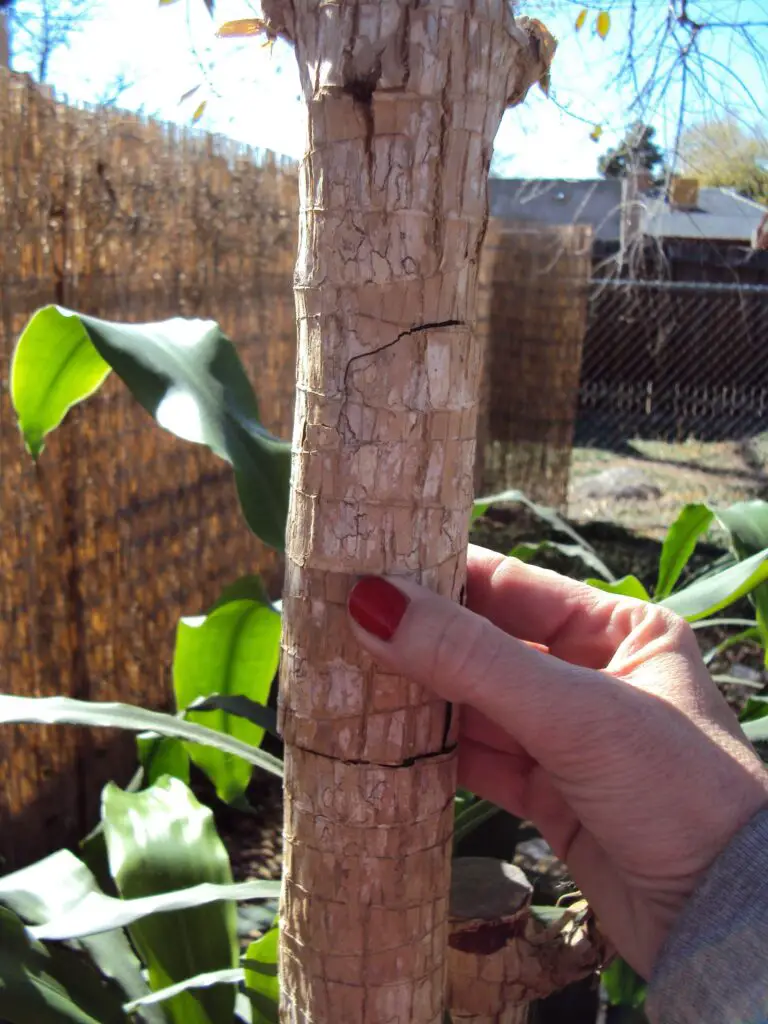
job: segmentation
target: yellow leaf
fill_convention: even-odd
[[[216,35],[220,38],[235,38],[250,37],[258,35],[264,32],[266,28],[265,22],[261,19],[255,18],[233,20],[223,23],[217,31]]]
[[[198,122],[202,117],[204,112],[207,105],[207,101],[203,100],[198,106],[194,112],[192,116],[192,123],[194,124]]]
[[[598,142],[603,132],[602,126],[598,125],[595,125],[590,133],[589,137],[593,142]]]
[[[579,13],[575,21],[575,27],[577,31],[581,30],[585,23],[587,15],[587,9],[583,8]]]
[[[609,13],[606,11],[602,11],[598,16],[596,22],[596,30],[601,39],[605,39],[609,31],[611,22]]]
[[[164,6],[172,4],[178,2],[178,0],[159,0],[159,6]]]

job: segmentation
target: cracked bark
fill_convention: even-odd
[[[280,723],[285,742],[285,827],[281,946],[282,1020],[305,1024],[443,1024],[456,730],[449,708],[403,678],[384,673],[361,654],[348,631],[345,608],[349,588],[361,574],[403,573],[457,600],[463,586],[474,464],[476,408],[481,356],[473,338],[478,257],[487,219],[486,182],[494,137],[506,105],[522,101],[529,86],[545,77],[552,43],[537,23],[513,20],[506,3],[489,0],[346,2],[264,0],[265,29],[294,42],[309,116],[309,138],[300,176],[301,211],[295,285],[298,338],[296,415],[283,613]]]

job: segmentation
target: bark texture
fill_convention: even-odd
[[[8,13],[4,10],[0,10],[0,68],[8,68],[10,65],[10,44],[9,21]]]
[[[607,958],[609,950],[583,907],[567,911],[551,924],[543,923],[530,910],[533,888],[523,872],[513,865],[490,858],[460,858],[454,862],[450,907],[448,968],[449,982],[448,1005],[454,1024],[526,1024],[531,1003],[595,972]]]
[[[283,1021],[344,1024],[443,1024],[456,722],[449,708],[404,679],[383,672],[362,655],[347,629],[345,606],[350,586],[362,574],[403,573],[457,600],[463,588],[472,491],[476,413],[481,354],[473,342],[477,262],[486,224],[486,182],[494,137],[506,105],[521,101],[530,85],[544,77],[549,59],[539,25],[514,23],[506,2],[468,2],[263,0],[266,31],[294,41],[309,115],[309,139],[300,174],[301,212],[295,287],[298,333],[297,394],[284,604],[280,720],[286,747],[284,874],[281,967]]]

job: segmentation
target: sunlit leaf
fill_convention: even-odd
[[[280,617],[270,604],[257,599],[244,598],[221,604],[205,618],[182,619],[178,626],[173,665],[173,683],[178,710],[187,709],[195,700],[213,695],[246,697],[257,704],[266,705],[278,667],[280,646]],[[242,796],[250,782],[252,767],[240,758],[212,748],[189,744],[186,749],[194,763],[205,772],[214,784],[219,798],[230,803]],[[198,718],[199,712],[191,711],[186,716],[189,721],[202,720],[206,726],[256,747],[261,743],[265,731],[260,725],[221,709]]]
[[[207,100],[202,100],[193,113],[191,120],[192,124],[199,122],[203,115],[207,106]]]
[[[575,22],[575,27],[577,31],[581,30],[585,24],[588,12],[586,8],[583,8],[576,17]]]
[[[246,990],[251,1003],[253,1024],[278,1024],[279,986],[277,968],[279,931],[276,926],[248,946],[244,960]]]
[[[728,532],[732,548],[739,559],[745,559],[768,546],[768,502],[761,500],[755,500],[735,504],[717,513],[718,520]],[[766,649],[765,658],[768,666],[768,582],[757,588],[749,597],[756,609],[758,626],[761,632],[763,644]]]
[[[152,785],[165,775],[173,776],[188,784],[190,775],[190,759],[185,746],[179,739],[150,733],[144,733],[137,736],[136,741],[138,760],[144,771],[143,782],[147,785]]]
[[[691,556],[701,535],[707,531],[714,517],[713,511],[704,504],[690,504],[683,507],[677,518],[668,531],[663,543],[654,595],[654,600],[661,600],[671,593],[681,573]]]
[[[103,895],[95,877],[85,864],[68,850],[61,850],[25,868],[0,878],[0,903],[18,915],[29,925],[43,925],[47,922],[66,915],[94,895]],[[77,946],[86,952],[104,978],[113,980],[127,999],[138,999],[149,991],[141,973],[141,966],[122,930],[118,928],[99,934],[80,938]],[[163,1024],[165,1016],[155,1010],[140,1015],[150,1024]],[[103,1024],[107,1024],[107,1009],[102,1005]],[[116,992],[117,1001],[112,1007],[117,1007],[123,1001]]]
[[[640,1007],[644,1003],[646,992],[646,983],[622,958],[616,957],[610,965],[601,972],[601,981],[611,1006],[624,1006],[634,1008]]]
[[[186,440],[205,445],[233,466],[241,506],[251,531],[273,547],[284,548],[290,477],[290,443],[276,439],[260,424],[258,403],[233,344],[213,321],[177,319],[145,324],[112,323],[51,306],[36,312],[27,326],[14,353],[12,375],[13,398],[28,447],[35,454],[39,453],[44,435],[56,427],[72,405],[91,395],[105,377],[107,364],[114,369],[141,405],[158,421],[159,425]]]
[[[200,804],[181,780],[167,777],[145,791],[128,794],[110,782],[105,788],[102,800],[102,814],[112,876],[124,901],[145,901],[144,913],[128,926],[132,941],[148,969],[150,988],[155,992],[201,973],[238,967],[236,904],[231,900],[200,903],[183,909],[167,907],[163,912],[146,914],[147,906],[173,895],[178,902],[180,891],[212,885],[214,893],[232,885],[232,874],[227,852],[215,829],[211,810]],[[236,994],[230,985],[219,985],[215,988],[182,992],[163,1004],[173,1024],[218,1024],[232,1019]]]
[[[626,575],[620,579],[612,582],[608,582],[603,580],[591,579],[585,580],[588,584],[602,591],[619,596],[624,596],[646,601],[650,601],[650,595],[640,580],[636,577],[632,575]]]
[[[768,579],[768,548],[753,556],[715,575],[698,581],[670,596],[659,603],[692,622],[712,615],[750,593],[757,587]]]
[[[611,23],[610,15],[607,11],[603,11],[598,14],[596,21],[596,31],[599,37],[604,40],[607,36],[610,29]]]
[[[216,35],[221,38],[233,38],[252,37],[262,34],[266,29],[266,24],[262,19],[256,18],[246,18],[233,20],[223,23],[217,31]]]
[[[125,1005],[124,1010],[128,1013],[133,1013],[139,1008],[163,1002],[181,993],[192,989],[205,988],[221,984],[240,984],[245,978],[244,968],[232,968],[209,972],[205,972],[168,987],[135,1000]]]
[[[281,778],[283,771],[282,763],[270,754],[218,732],[164,713],[124,704],[81,701],[63,697],[39,698],[0,694],[0,724],[22,723],[53,724],[68,724],[92,727],[118,728],[136,732],[151,732],[211,746],[237,756]]]

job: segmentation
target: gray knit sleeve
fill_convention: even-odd
[[[768,814],[768,810],[760,813],[738,833],[717,860],[685,909],[661,951],[648,991],[646,1011],[652,1024],[768,1024]]]

